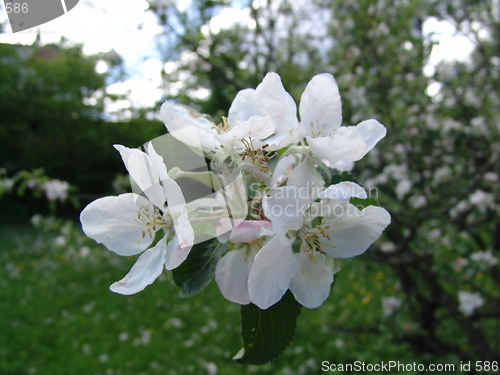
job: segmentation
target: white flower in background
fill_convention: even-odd
[[[113,284],[110,288],[114,292],[122,294],[133,294],[142,290],[161,274],[164,266],[168,269],[173,269],[180,265],[187,257],[194,241],[194,231],[188,219],[188,213],[182,192],[176,182],[169,177],[162,158],[156,152],[150,142],[146,153],[119,145],[114,146],[120,153],[131,177],[146,197],[131,193],[101,198],[89,204],[82,212],[80,218],[85,234],[120,255],[127,256],[142,253],[128,274],[121,280]],[[164,229],[165,235],[154,247],[150,248],[156,233],[159,229]]]
[[[46,193],[47,200],[52,201],[59,199],[61,202],[67,199],[69,186],[68,182],[55,179],[45,182],[43,186]]]
[[[14,185],[14,181],[13,179],[5,178],[1,178],[1,174],[0,177],[0,195],[4,192],[10,192],[12,189]],[[1,173],[1,169],[0,171]]]
[[[452,171],[450,167],[446,165],[442,167],[441,167],[436,170],[435,171],[433,175],[433,183],[437,185],[450,179],[452,175]]]
[[[459,310],[467,316],[473,315],[472,314],[476,308],[480,307],[485,303],[480,293],[476,292],[460,291],[458,292],[459,306]]]
[[[335,346],[339,349],[343,349],[345,346],[345,341],[343,339],[339,338],[338,337],[335,341]]]
[[[478,107],[481,105],[482,101],[479,95],[477,95],[471,87],[466,87],[465,90],[464,96],[464,100],[466,104],[474,107]]]
[[[453,207],[449,210],[449,216],[453,219],[457,218],[459,214],[465,211],[469,208],[469,203],[465,200],[461,200],[463,201],[460,201]]]
[[[36,178],[35,178],[27,181],[26,186],[31,189],[33,189],[39,185],[40,184],[40,180]]]
[[[490,136],[490,132],[483,116],[480,117],[472,118],[471,122],[472,128],[475,132],[480,134],[484,136]]]
[[[203,364],[203,366],[207,371],[208,375],[215,375],[218,373],[218,369],[217,365],[213,362],[210,362]]]
[[[440,228],[435,228],[431,230],[430,230],[427,235],[428,238],[434,241],[436,241],[442,238],[443,236],[443,234]]]
[[[84,246],[80,248],[79,254],[81,258],[87,258],[89,256],[90,252],[90,248],[88,246]]]
[[[57,236],[54,240],[54,245],[61,247],[66,245],[67,241],[66,237],[65,237],[61,235],[59,236]]]
[[[410,205],[414,208],[419,208],[424,207],[427,203],[427,198],[423,195],[413,195],[409,200]]]
[[[494,195],[490,193],[488,193],[478,189],[473,193],[469,196],[469,199],[470,203],[478,207],[481,211],[485,211],[487,207],[493,205],[495,201]]]
[[[468,265],[469,261],[466,259],[462,257],[458,257],[452,264],[453,268],[455,272],[460,272],[464,267]]]
[[[390,253],[396,251],[397,249],[396,245],[393,242],[389,241],[387,242],[385,242],[380,245],[380,250],[385,253]]]
[[[404,179],[406,180],[400,180],[397,185],[395,189],[396,194],[399,200],[400,199],[401,200],[406,194],[410,192],[411,189],[413,184],[412,183],[410,180]]]
[[[473,253],[470,255],[470,259],[474,261],[479,263],[484,266],[489,267],[496,265],[498,263],[498,259],[493,256],[492,252],[488,250],[489,251],[481,251]]]
[[[264,197],[263,202],[264,213],[271,221],[276,234],[256,255],[249,275],[248,286],[250,300],[260,308],[265,309],[279,301],[287,289],[291,290],[298,302],[309,308],[315,308],[321,305],[328,296],[333,279],[333,272],[326,264],[326,254],[336,258],[347,258],[362,254],[381,234],[390,221],[390,214],[381,207],[369,206],[361,211],[348,202],[352,196],[366,197],[366,192],[357,184],[350,182],[342,182],[331,186],[319,193],[320,203],[314,202],[312,194],[305,187],[291,186],[278,187]],[[301,242],[300,253],[293,253],[292,246],[296,239]],[[313,228],[312,220],[317,217],[322,217],[321,223]]]
[[[389,296],[387,297],[382,297],[382,305],[383,313],[386,317],[391,315],[401,307],[402,301],[396,297],[394,296]]]
[[[494,172],[486,172],[483,177],[485,181],[491,182],[495,182],[499,180],[500,179],[498,174]]]
[[[33,226],[36,227],[40,227],[43,222],[43,218],[42,215],[38,214],[36,214],[32,216],[30,220]]]

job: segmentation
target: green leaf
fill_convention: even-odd
[[[234,358],[239,364],[246,364],[261,365],[274,360],[279,356],[292,340],[295,334],[296,324],[296,320],[301,310],[301,306],[295,299],[292,293],[288,290],[279,302],[265,310],[261,310],[255,304],[241,305],[242,331],[243,347]]]
[[[380,206],[380,204],[376,198],[372,197],[366,198],[368,199],[364,199],[353,197],[352,197],[349,202],[350,203],[354,205],[360,210],[362,210],[367,207],[371,205],[376,206]]]
[[[350,173],[345,171],[341,172],[338,169],[330,168],[323,164],[319,164],[317,169],[324,181],[326,185],[330,186],[345,181],[355,182],[355,183],[359,184],[358,179],[354,175]]]
[[[330,169],[331,177],[331,184],[337,184],[344,181],[348,181],[353,182],[359,184],[358,180],[354,175],[350,173],[345,171],[341,172],[335,169]]]
[[[173,279],[176,285],[181,288],[180,297],[189,297],[194,295],[203,289],[208,284],[215,272],[216,263],[220,260],[222,251],[226,245],[219,243],[217,239],[214,239],[200,243],[193,246],[186,260],[178,267],[172,270]]]

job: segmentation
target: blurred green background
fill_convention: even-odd
[[[192,0],[187,9],[172,1],[149,0],[149,5],[165,32],[157,37],[163,60],[163,98],[151,108],[135,108],[125,114],[109,114],[106,105],[124,99],[105,90],[113,82],[121,80],[122,59],[114,54],[85,55],[80,46],[63,39],[59,44],[0,44],[0,374],[7,374],[268,374],[322,374],[322,362],[339,363],[398,361],[405,364],[454,364],[455,370],[441,373],[495,373],[493,363],[500,360],[500,195],[500,6],[498,0],[316,1],[306,3],[281,0],[241,2]],[[276,362],[262,366],[240,366],[231,359],[241,347],[238,306],[224,300],[214,282],[193,298],[181,299],[167,272],[137,296],[111,294],[107,286],[124,276],[135,260],[114,255],[82,234],[77,213],[94,198],[127,191],[126,171],[113,144],[137,147],[167,131],[156,115],[163,99],[187,104],[219,121],[239,89],[255,88],[269,70],[277,72],[296,102],[312,75],[329,71],[337,78],[342,99],[344,125],[354,125],[363,119],[376,118],[388,128],[388,135],[352,170],[362,184],[376,194],[382,206],[390,211],[393,222],[381,238],[362,256],[342,261],[328,300],[318,310],[301,309],[295,340]],[[431,54],[439,40],[424,29],[429,22],[444,22],[470,41],[473,48],[467,59],[433,62]],[[222,28],[214,27],[213,18],[231,6],[246,9],[249,21]],[[53,178],[70,183],[68,199],[47,201],[43,183]],[[104,60],[110,70],[97,74],[96,65]],[[472,363],[471,372],[460,371],[460,363]],[[476,361],[482,361],[482,369],[474,369]],[[419,371],[392,371],[407,374]]]

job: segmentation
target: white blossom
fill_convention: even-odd
[[[161,108],[161,117],[168,130],[173,136],[187,145],[196,146],[201,145],[202,150],[206,152],[215,152],[220,151],[224,148],[230,152],[235,148],[239,150],[243,147],[242,139],[258,140],[263,139],[271,135],[275,130],[275,119],[270,116],[264,116],[250,115],[252,107],[253,95],[247,91],[240,92],[236,97],[230,109],[227,121],[224,117],[222,123],[217,125],[205,117],[199,114],[190,108],[167,102],[164,103]]]
[[[120,153],[132,179],[144,193],[146,198],[130,192],[114,197],[103,197],[89,204],[82,212],[80,216],[82,227],[86,235],[105,245],[108,249],[124,256],[142,253],[128,274],[122,279],[111,286],[112,291],[122,294],[133,294],[142,290],[161,274],[164,266],[168,269],[176,268],[186,259],[194,242],[194,232],[188,218],[187,208],[181,191],[176,182],[169,177],[162,159],[156,152],[150,142],[147,154],[137,149],[130,149],[120,145],[114,146]],[[151,248],[155,235],[158,230],[164,230],[164,237]]]
[[[59,199],[61,202],[67,199],[68,195],[69,183],[65,181],[55,179],[45,182],[43,186],[45,191],[47,200],[52,201]]]
[[[235,249],[230,251],[217,263],[215,275],[215,279],[223,296],[230,301],[241,304],[247,304],[251,302],[248,287],[248,277],[254,261],[255,256],[260,249],[259,244],[255,241],[262,240],[263,237],[274,235],[271,222],[262,220],[263,221],[238,220],[237,224],[231,231],[227,231],[232,227],[231,219],[222,219],[219,224],[218,229],[222,233],[219,237],[220,242],[225,242],[230,241],[237,245]]]
[[[469,316],[473,313],[475,309],[480,307],[485,303],[479,292],[458,291],[459,309],[464,315]]]
[[[412,183],[410,180],[404,179],[406,180],[400,180],[397,185],[395,191],[398,198],[399,199],[401,200],[406,194],[410,192],[411,189],[413,184]]]
[[[382,297],[382,306],[383,312],[385,316],[389,316],[399,309],[402,303],[402,301],[396,297],[394,296],[389,296],[387,297]]]
[[[499,180],[500,179],[498,174],[494,172],[488,172],[484,174],[483,179],[486,181],[491,182],[495,182]]]
[[[279,301],[289,287],[298,302],[309,308],[315,308],[321,305],[328,296],[334,273],[326,264],[326,254],[335,258],[349,258],[363,253],[375,241],[390,222],[390,214],[380,207],[369,206],[361,211],[347,201],[353,196],[366,197],[366,192],[358,185],[351,182],[345,182],[328,187],[319,193],[320,203],[313,202],[314,195],[305,187],[291,186],[278,187],[264,197],[263,204],[265,214],[271,221],[276,234],[256,255],[248,279],[250,300],[260,308],[265,309]],[[297,254],[292,251],[292,245],[296,238],[301,242],[301,251]],[[312,227],[312,220],[318,216],[323,218],[318,226]],[[289,237],[290,230],[295,234]]]
[[[493,256],[492,252],[488,250],[489,251],[480,251],[473,253],[470,255],[470,259],[483,265],[488,267],[496,265],[498,263],[498,259]]]
[[[385,242],[380,245],[380,250],[385,253],[389,253],[393,252],[397,250],[396,246],[393,242],[389,241],[387,242]]]

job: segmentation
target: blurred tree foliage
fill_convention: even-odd
[[[256,86],[269,70],[281,75],[285,87],[297,101],[308,80],[316,73],[329,72],[336,76],[343,102],[344,126],[375,117],[388,128],[388,134],[365,159],[357,163],[354,171],[369,188],[375,188],[382,205],[392,213],[393,221],[382,239],[363,256],[364,267],[389,266],[396,281],[390,293],[403,301],[403,306],[390,321],[380,319],[378,324],[366,326],[362,317],[331,318],[335,330],[341,332],[392,332],[392,342],[406,345],[423,358],[434,360],[498,360],[500,351],[500,274],[498,264],[500,249],[500,198],[499,190],[500,158],[500,26],[498,1],[437,0],[374,0],[297,2],[286,0],[257,0],[246,3],[244,23],[235,19],[231,27],[219,27],[214,16],[227,9],[228,1],[193,1],[189,9],[180,12],[171,1],[148,0],[165,29],[162,41],[166,64],[165,91],[170,98],[216,116],[224,115],[238,90]],[[422,26],[429,19],[446,21],[473,42],[474,50],[467,62],[443,61],[436,66],[427,66],[436,39],[423,33]],[[458,298],[459,291],[479,294],[484,303],[469,314],[464,311],[467,302]]]
[[[105,120],[104,103],[118,99],[106,93],[106,75],[96,73],[95,67],[98,60],[103,60],[112,66],[121,63],[113,55],[84,56],[80,46],[46,45],[42,46],[35,44],[29,46],[0,44],[0,130],[2,145],[0,152],[0,165],[7,170],[7,174],[12,175],[21,170],[43,169],[48,176],[68,181],[82,194],[99,196],[111,191],[111,182],[117,174],[125,172],[121,159],[112,145],[117,143],[135,147],[163,133],[165,127],[158,122],[149,120],[142,114],[127,122],[113,122]],[[13,204],[13,199],[6,203],[4,199],[0,204]]]

